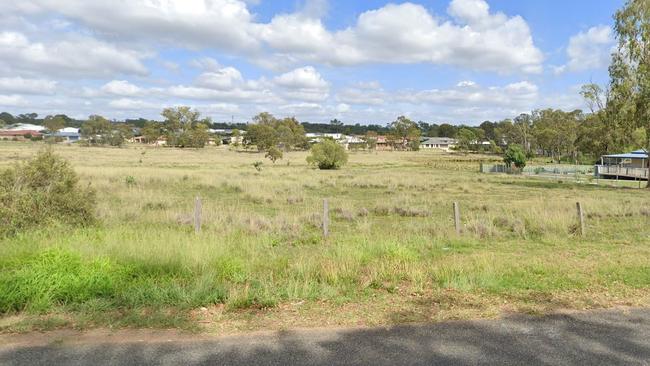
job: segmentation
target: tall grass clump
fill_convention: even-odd
[[[124,282],[125,271],[106,260],[99,259],[89,262],[82,261],[81,257],[70,252],[58,249],[49,249],[39,254],[21,258],[19,263],[6,263],[0,266],[4,269],[0,275],[0,314],[15,311],[27,310],[33,312],[44,312],[49,310],[54,306],[59,305],[83,303],[92,299],[113,297],[117,289],[122,287],[117,284]]]
[[[84,187],[79,184],[79,178],[68,162],[55,154],[50,149],[40,151],[34,158],[24,163],[15,165],[0,173],[0,237],[14,234],[23,230],[44,226],[55,222],[73,225],[86,225],[94,222],[94,210],[96,202],[95,191],[89,187]]]

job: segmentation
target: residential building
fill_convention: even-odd
[[[604,178],[611,178],[638,179],[647,180],[649,176],[648,165],[648,153],[644,150],[637,150],[630,153],[606,155],[602,156],[599,164],[595,166],[595,175]]]
[[[81,136],[79,132],[65,132],[62,130],[58,131],[58,132],[48,135],[60,141],[71,143],[72,142],[76,142],[80,140]]]
[[[31,124],[21,123],[16,123],[18,124],[13,124],[6,127],[1,131],[28,131],[41,133],[47,129],[43,126]]]
[[[450,151],[454,147],[457,145],[457,140],[452,138],[442,137],[433,137],[427,138],[421,142],[420,147],[422,149],[438,149],[446,151]]]
[[[40,132],[31,130],[0,130],[0,139],[5,140],[11,140],[24,141],[29,139],[33,137],[40,137],[44,136]]]

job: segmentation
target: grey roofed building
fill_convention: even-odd
[[[629,167],[634,167],[643,168],[647,167],[648,154],[645,150],[641,149],[630,153],[620,154],[605,155],[601,157],[601,165],[613,165]]]
[[[601,157],[600,164],[595,166],[595,175],[602,177],[632,178],[637,179],[647,180],[649,176],[649,170],[647,167],[649,157],[647,152],[641,149],[630,153],[605,155]]]
[[[437,149],[448,150],[452,148],[457,145],[457,140],[452,138],[444,137],[430,137],[421,142],[420,148],[425,149]]]

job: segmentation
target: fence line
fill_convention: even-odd
[[[322,234],[324,238],[328,238],[330,234],[330,210],[329,201],[326,197],[323,201],[322,228]],[[202,200],[198,195],[195,199],[193,221],[195,234],[200,234],[202,222]],[[453,213],[453,223],[456,234],[459,236],[463,234],[463,228],[459,202],[454,201],[452,205]],[[576,232],[581,236],[586,236],[586,227],[585,216],[582,204],[580,202],[576,202],[577,216],[577,227]],[[191,221],[185,223],[189,224]]]

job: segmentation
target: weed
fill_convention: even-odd
[[[132,187],[136,185],[136,180],[132,175],[131,177],[130,175],[125,177],[125,183],[128,187]]]

